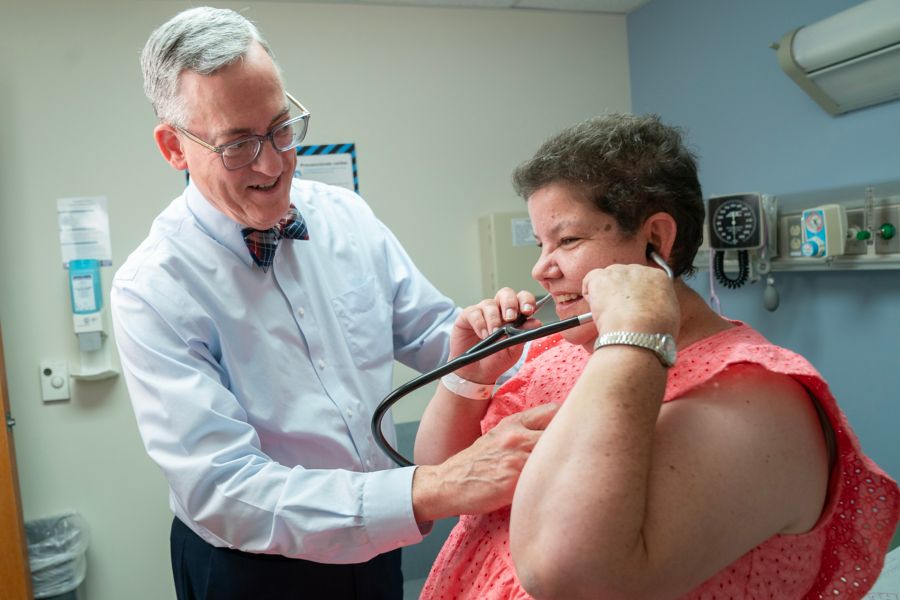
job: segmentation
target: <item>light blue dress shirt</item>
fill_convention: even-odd
[[[397,468],[375,445],[369,427],[375,407],[391,390],[394,358],[418,370],[429,370],[446,360],[450,331],[459,309],[423,277],[398,242],[359,196],[342,188],[294,179],[290,197],[308,223],[310,240],[281,240],[272,266],[267,273],[254,266],[241,236],[241,226],[211,206],[192,184],[155,219],[148,238],[131,254],[112,281],[111,304],[116,339],[139,430],[148,454],[161,467],[170,485],[170,505],[176,516],[212,545],[333,563],[356,563],[423,538],[412,513],[411,482],[414,468]],[[384,419],[387,438],[395,444],[393,421]]]

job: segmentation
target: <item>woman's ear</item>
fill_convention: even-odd
[[[673,217],[669,213],[663,212],[659,212],[648,217],[643,226],[641,231],[647,240],[648,245],[668,263],[675,243],[677,231],[677,225]]]
[[[187,164],[181,140],[177,134],[177,130],[169,124],[161,123],[154,128],[154,138],[161,153],[166,161],[176,169],[183,170],[187,168]]]

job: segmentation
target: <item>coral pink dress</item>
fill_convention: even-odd
[[[829,486],[829,501],[817,525],[807,533],[795,535],[777,535],[762,543],[683,597],[690,599],[736,598],[781,599],[861,598],[877,579],[900,513],[900,494],[896,483],[865,455],[824,380],[803,357],[773,345],[748,326],[735,321],[737,326],[702,340],[680,351],[676,365],[669,372],[664,402],[675,401],[734,363],[754,363],[774,372],[786,374],[798,381],[819,401],[835,432],[837,455]],[[505,508],[485,515],[463,515],[437,557],[419,599],[424,600],[451,599],[493,600],[530,598],[518,582],[510,556],[508,540],[510,508]],[[505,416],[547,402],[563,403],[590,356],[582,347],[569,344],[557,335],[533,343],[521,372],[498,389],[482,422],[482,432],[493,428]]]

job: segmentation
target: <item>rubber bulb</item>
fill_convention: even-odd
[[[773,312],[778,308],[780,299],[778,291],[774,286],[774,281],[769,277],[763,295],[764,306],[768,311]]]

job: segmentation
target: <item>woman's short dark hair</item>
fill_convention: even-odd
[[[677,225],[677,233],[669,263],[676,276],[694,274],[693,260],[702,241],[705,210],[695,157],[684,145],[680,129],[662,123],[658,115],[642,115],[611,114],[590,119],[565,130],[545,142],[532,158],[520,165],[514,172],[513,181],[517,193],[527,200],[537,190],[553,183],[564,184],[590,201],[600,210],[612,216],[626,235],[634,235],[649,216],[659,212],[670,213]]]

